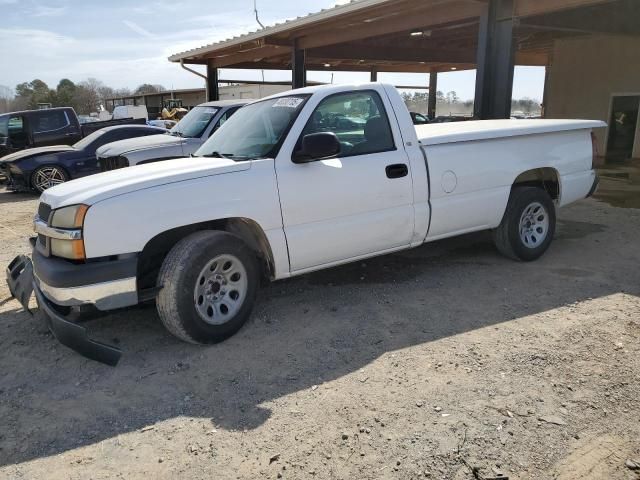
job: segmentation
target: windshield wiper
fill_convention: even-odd
[[[173,131],[168,133],[173,136],[184,137],[183,133],[178,131]]]
[[[227,154],[223,154],[219,152],[215,151],[211,152],[212,153],[202,155],[200,156],[207,158],[219,158],[230,159],[230,156],[232,155]]]

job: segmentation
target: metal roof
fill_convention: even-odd
[[[267,36],[298,28],[304,27],[313,23],[333,18],[345,14],[379,5],[393,1],[394,0],[352,0],[348,3],[325,9],[289,20],[255,31],[240,35],[224,40],[205,45],[200,47],[171,55],[168,60],[172,62],[178,62],[194,56],[205,54],[215,50],[234,46],[245,42],[257,40]]]

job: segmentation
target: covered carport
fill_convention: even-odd
[[[438,73],[456,70],[477,69],[474,107],[474,117],[482,119],[510,117],[514,65],[550,67],[553,63],[554,42],[558,39],[589,36],[602,32],[623,30],[630,35],[639,32],[637,1],[631,0],[359,0],[216,43],[173,55],[168,59],[174,63],[206,65],[208,97],[214,100],[218,95],[218,70],[222,68],[275,70],[290,70],[292,88],[305,87],[308,71],[346,71],[369,72],[371,80],[376,80],[379,72],[423,72],[431,92],[436,90]],[[435,95],[429,95],[429,116],[435,115]]]

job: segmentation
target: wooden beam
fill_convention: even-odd
[[[210,57],[210,59],[217,68],[220,68],[241,63],[252,62],[257,62],[270,57],[290,53],[291,49],[292,48],[272,45],[270,46],[259,47],[244,51],[223,56],[218,56]]]
[[[300,48],[308,49],[393,33],[430,28],[434,26],[477,17],[482,13],[484,6],[480,3],[470,3],[466,0],[455,0],[445,3],[439,3],[408,14],[403,14],[395,16],[383,16],[371,20],[365,19],[359,22],[338,28],[336,24],[332,25],[321,31],[314,33],[301,32],[302,34],[298,39]]]
[[[370,60],[408,62],[406,63],[420,62],[475,63],[475,49],[457,50],[429,49],[414,48],[378,47],[335,45],[336,46],[316,48],[306,51],[309,58],[335,59]]]
[[[427,63],[423,64],[377,64],[376,67],[379,72],[418,73],[429,73],[433,71],[442,72],[455,70],[459,71],[468,70],[475,68],[475,64],[464,64]],[[306,71],[346,71],[371,73],[371,65],[363,64],[353,64],[345,63],[333,64],[329,67],[325,67],[323,63],[319,63],[315,61],[312,63],[306,62]],[[290,67],[280,63],[263,62],[239,64],[233,66],[233,68],[242,69],[286,70]]]
[[[514,7],[514,16],[519,17],[525,17],[563,10],[612,2],[614,0],[516,0]]]

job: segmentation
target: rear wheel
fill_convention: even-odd
[[[238,331],[249,317],[254,304],[260,276],[257,258],[252,250],[238,237],[227,232],[213,231],[204,231],[195,233],[178,242],[168,254],[160,270],[158,283],[162,286],[157,299],[157,307],[160,318],[167,329],[178,338],[191,343],[214,343],[224,340]]]
[[[49,188],[65,182],[69,180],[69,176],[63,168],[54,165],[40,166],[34,171],[31,177],[31,184],[33,189],[40,193]]]
[[[499,251],[505,255],[516,260],[531,261],[540,257],[548,248],[554,236],[556,220],[555,209],[552,199],[546,191],[535,187],[513,187],[507,207],[501,223],[493,232],[494,242]]]

